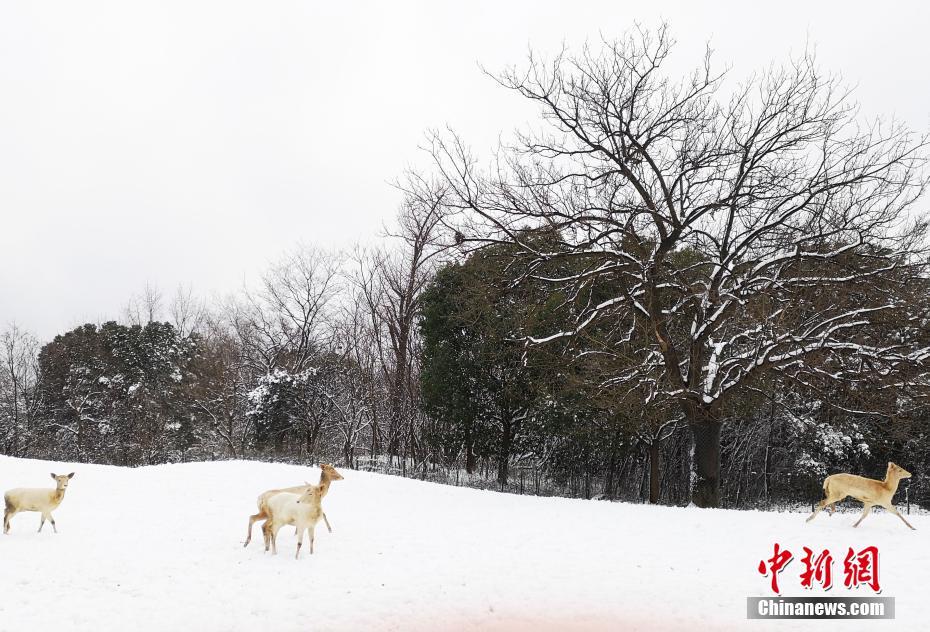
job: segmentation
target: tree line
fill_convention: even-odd
[[[289,253],[252,288],[220,305],[206,305],[184,291],[167,301],[152,287],[131,301],[121,320],[79,327],[43,345],[15,326],[2,334],[3,370],[0,376],[0,446],[4,453],[134,465],[203,458],[338,459],[342,464],[513,490],[705,506],[757,507],[810,502],[824,475],[841,469],[879,477],[889,459],[918,473],[930,463],[928,283],[925,204],[927,139],[894,122],[862,120],[847,91],[805,55],[733,84],[708,59],[681,79],[665,71],[674,45],[665,26],[548,59],[536,58],[495,78],[502,87],[538,106],[539,121],[483,161],[452,131],[430,134],[431,166],[400,181],[404,197],[390,246],[337,254],[305,248]],[[930,503],[927,484],[915,476],[913,502]]]

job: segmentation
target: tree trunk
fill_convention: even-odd
[[[390,389],[389,403],[390,407],[390,441],[388,449],[389,453],[396,454],[399,450],[399,445],[403,424],[404,393],[408,384],[407,365],[407,354],[409,343],[409,327],[404,323],[400,323],[398,341],[395,350],[395,363],[393,379]]]
[[[512,441],[512,422],[507,421],[502,423],[503,427],[501,442],[498,473],[498,483],[503,486],[507,485],[509,473],[509,459]]]
[[[715,508],[720,506],[720,437],[721,423],[711,420],[690,424],[693,442],[693,455],[691,467],[691,502],[697,506],[704,508]]]
[[[658,442],[654,440],[649,446],[649,480],[649,504],[658,504],[660,493],[660,451]]]
[[[476,467],[476,458],[473,443],[474,443],[473,434],[470,421],[465,430],[465,450],[466,454],[465,463],[465,469],[468,474],[473,474]]]
[[[371,462],[376,462],[380,452],[380,437],[379,420],[377,416],[373,419],[372,424],[370,458]]]
[[[610,500],[615,499],[615,482],[617,475],[617,469],[619,454],[621,427],[617,422],[614,435],[611,444],[610,458],[606,477],[604,494]]]
[[[350,441],[345,441],[343,446],[344,456],[345,461],[346,465],[349,469],[355,469],[354,460],[354,448]]]

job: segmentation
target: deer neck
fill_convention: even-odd
[[[896,477],[889,473],[886,476],[883,482],[883,486],[887,489],[892,492],[896,491],[901,479]]]
[[[885,476],[885,485],[890,491],[894,492],[898,491],[898,486],[901,482],[900,478],[896,476]]]
[[[56,488],[52,495],[52,501],[57,504],[62,501],[66,490],[62,489]]]
[[[323,470],[320,477],[319,487],[321,488],[321,492],[320,496],[321,498],[327,494],[331,481],[330,477]]]

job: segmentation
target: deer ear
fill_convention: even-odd
[[[69,472],[68,477],[69,479],[73,478],[74,474],[74,472],[70,473]]]
[[[56,479],[56,475],[55,473],[51,473],[51,477],[52,479]]]

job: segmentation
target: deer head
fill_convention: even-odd
[[[334,468],[332,464],[326,464],[324,463],[319,465],[321,469],[325,476],[331,480],[343,480],[344,477]]]
[[[912,474],[903,468],[892,462],[889,462],[888,465],[887,474],[889,478],[894,478],[899,480],[904,479],[910,478]]]
[[[51,473],[52,479],[56,481],[56,490],[62,491],[66,489],[70,480],[74,476],[73,472],[66,475],[56,475],[55,473]]]

